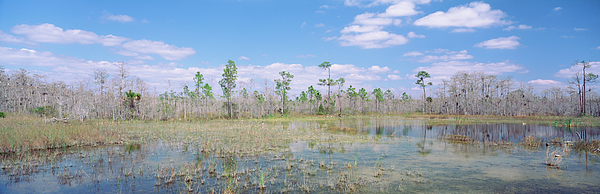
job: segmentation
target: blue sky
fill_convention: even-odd
[[[574,60],[592,60],[591,72],[600,74],[600,1],[550,1],[374,0],[290,1],[278,0],[145,1],[0,1],[0,65],[7,69],[26,69],[33,73],[46,75],[48,80],[72,81],[89,78],[94,69],[105,69],[112,73],[116,70],[115,62],[126,61],[132,76],[140,78],[162,92],[170,79],[173,89],[180,89],[182,84],[190,85],[195,72],[200,71],[219,93],[217,82],[221,77],[223,65],[230,59],[235,61],[239,69],[241,85],[260,90],[264,87],[264,79],[275,80],[281,70],[289,71],[296,76],[292,82],[292,92],[297,93],[327,76],[327,72],[316,66],[325,61],[332,62],[332,78],[344,77],[347,82],[345,86],[364,87],[370,90],[378,87],[418,95],[414,74],[423,69],[431,74],[434,85],[444,79],[448,79],[458,71],[480,71],[497,76],[513,76],[515,81],[531,85],[540,90],[554,86],[566,88],[568,79],[578,70],[571,67]]]

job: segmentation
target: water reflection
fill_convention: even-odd
[[[282,192],[374,192],[378,193],[415,192],[448,193],[476,192],[480,193],[507,192],[597,192],[600,188],[597,184],[600,180],[600,157],[596,154],[574,151],[566,144],[555,144],[527,149],[518,144],[531,135],[545,142],[561,141],[596,140],[600,135],[599,130],[590,128],[560,128],[545,126],[514,124],[494,124],[429,126],[418,120],[367,118],[366,119],[281,122],[271,122],[270,125],[280,126],[280,130],[323,130],[322,136],[309,141],[296,141],[283,151],[266,151],[261,153],[244,155],[229,155],[206,151],[202,143],[187,143],[156,140],[139,144],[40,151],[24,155],[4,155],[0,157],[3,167],[0,176],[0,193],[31,192],[81,193],[86,192],[167,192],[233,193]],[[341,133],[359,138],[368,137],[377,140],[369,143],[334,141]],[[26,165],[15,164],[24,157],[37,158]],[[448,141],[446,137],[452,136],[470,140],[468,141]]]

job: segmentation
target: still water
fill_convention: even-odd
[[[137,145],[118,145],[38,151],[25,154],[3,155],[0,176],[0,193],[140,193],[144,192],[161,193],[257,193],[306,192],[321,193],[342,192],[375,193],[421,192],[428,193],[600,193],[600,158],[598,154],[577,151],[567,144],[583,139],[596,140],[600,138],[600,130],[591,128],[560,128],[548,126],[513,124],[488,124],[427,126],[421,121],[389,119],[355,119],[332,121],[303,121],[268,124],[281,126],[281,130],[294,130],[320,128],[326,129],[321,141],[294,141],[285,152],[266,152],[257,154],[225,156],[203,153],[200,146],[156,140]],[[378,141],[368,143],[336,141],[331,134],[341,133],[361,137],[369,137]],[[541,146],[527,146],[520,144],[528,138],[541,139]],[[459,137],[458,141],[449,137]]]

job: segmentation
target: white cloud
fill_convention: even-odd
[[[295,57],[300,58],[315,57],[317,57],[315,55],[311,54],[304,55],[300,54],[302,55],[298,55]]]
[[[326,12],[321,10],[317,10],[317,11],[314,12],[316,13],[326,13]]]
[[[322,39],[326,41],[329,41],[334,40],[338,38],[337,36],[332,36],[334,37],[323,37]]]
[[[537,80],[532,80],[527,82],[527,83],[537,85],[552,85],[550,86],[562,85],[562,82],[557,81],[553,80],[547,80],[539,79],[535,79]]]
[[[36,42],[54,43],[63,44],[79,43],[80,44],[102,44],[105,46],[114,46],[119,45],[123,42],[128,40],[128,38],[121,37],[110,35],[100,36],[92,32],[77,29],[69,30],[65,30],[52,24],[44,23],[46,24],[35,25],[31,25],[23,24],[12,27],[11,32],[15,34],[24,35],[26,36],[28,40]]]
[[[341,46],[359,46],[364,49],[380,48],[384,48],[396,45],[400,45],[408,43],[408,39],[401,35],[399,35],[385,31],[375,31],[373,32],[364,33],[356,35],[349,34],[345,34],[338,38]]]
[[[510,31],[514,29],[520,29],[524,30],[528,29],[532,29],[532,26],[522,25],[517,26],[519,27],[515,26],[510,26],[508,27],[503,29],[503,31]]]
[[[370,73],[381,74],[391,71],[391,69],[390,68],[386,66],[386,67],[373,66],[369,68],[368,67],[368,72]]]
[[[127,15],[113,15],[109,13],[104,13],[106,14],[101,17],[103,19],[114,21],[121,22],[121,23],[132,22],[136,20],[134,18]]]
[[[73,81],[82,76],[92,76],[94,69],[105,69],[110,73],[115,73],[117,69],[113,62],[104,61],[86,60],[78,58],[60,55],[56,55],[51,52],[25,49],[18,49],[6,47],[0,47],[0,64],[27,68],[32,67],[38,69],[47,69],[36,73],[47,75],[49,80]],[[213,88],[218,92],[218,85],[214,85],[221,76],[223,70],[223,66],[202,68],[194,67],[183,68],[181,64],[174,62],[165,64],[161,63],[153,64],[143,64],[143,61],[136,61],[127,65],[131,76],[139,77],[153,86],[158,86],[158,90],[166,89],[165,79],[174,82],[188,83],[192,81],[195,73],[199,71],[207,78],[207,82],[213,84]],[[306,90],[311,84],[322,91],[326,91],[325,87],[315,85],[315,80],[328,77],[328,72],[316,65],[312,66],[305,66],[297,64],[274,63],[266,66],[246,65],[238,65],[238,70],[239,80],[248,81],[255,78],[255,83],[259,83],[265,78],[270,82],[278,78],[278,72],[283,71],[289,71],[295,76],[291,84],[292,89],[292,93],[298,93],[302,90]],[[365,83],[367,81],[382,80],[381,75],[391,71],[388,67],[373,66],[368,68],[358,67],[351,64],[339,65],[341,64],[332,64],[331,76],[336,79],[342,77],[346,78],[346,86],[352,85],[354,86],[373,87]],[[263,86],[255,86],[255,89],[259,89]],[[400,73],[397,70],[392,72]],[[134,65],[138,63],[142,63],[139,65]],[[128,53],[132,55],[136,54]]]
[[[446,55],[438,56],[430,55],[426,55],[422,57],[417,62],[426,63],[438,61],[447,61],[462,60],[475,58],[471,55],[465,54],[455,54],[453,55]]]
[[[103,61],[97,61],[91,60],[87,61],[79,58],[56,55],[54,53],[46,51],[38,51],[27,49],[18,49],[6,47],[0,47],[0,64],[13,65],[21,67],[40,67],[49,68],[54,74],[67,75],[69,77],[51,77],[54,79],[64,80],[70,77],[75,78],[78,74],[85,75],[97,68],[109,69],[115,69],[111,62]]]
[[[476,47],[480,47],[488,49],[515,49],[521,45],[518,41],[520,38],[515,36],[512,36],[508,37],[501,37],[494,39],[489,40],[475,44],[474,46]]]
[[[588,29],[582,28],[574,28],[575,31],[584,31]]]
[[[387,76],[388,79],[393,80],[398,80],[403,79],[403,77],[398,75],[392,74],[391,74]]]
[[[491,5],[481,2],[472,2],[472,3],[455,7],[451,7],[447,12],[438,11],[415,21],[414,24],[418,26],[437,27],[465,27],[469,28],[480,27],[488,27],[496,25],[507,25],[513,22],[510,21],[502,20],[502,18],[506,17],[506,14],[500,10],[491,10]]]
[[[141,55],[138,53],[130,51],[125,50],[121,50],[116,52],[116,54],[122,55],[125,56],[134,57],[138,59],[145,60],[154,60],[154,58],[150,56],[146,55]]]
[[[375,31],[379,31],[383,29],[383,27],[381,26],[372,26],[374,25],[368,26],[352,25],[346,27],[340,31],[342,34],[355,33],[362,33]]]
[[[29,44],[32,45],[36,43],[32,42],[20,37],[16,37],[12,35],[5,33],[1,30],[0,31],[0,42],[17,43]]]
[[[427,36],[423,35],[419,35],[411,31],[412,32],[409,32],[407,36],[410,38],[424,38]]]
[[[474,58],[473,56],[468,54],[469,53],[465,50],[457,51],[450,51],[447,49],[436,49],[431,53],[439,53],[446,52],[446,55],[426,55],[422,56],[419,60],[416,61],[423,63],[427,63],[441,61],[452,61],[470,59]],[[422,55],[424,54],[416,51],[412,51],[417,53],[413,56],[417,56]],[[409,53],[405,54],[406,55]]]
[[[449,49],[446,49],[439,48],[435,49],[432,51],[430,52],[436,53],[449,52]],[[426,51],[424,52],[428,52],[430,51]]]
[[[306,26],[306,22],[303,22],[301,26],[299,27],[304,28]]]
[[[318,8],[320,8],[327,9],[331,9],[335,7],[328,5],[323,5]]]
[[[576,73],[581,71],[581,66],[571,66],[571,67],[559,70],[558,72],[554,74],[555,77],[566,78],[570,78]],[[586,73],[589,73],[600,74],[600,62],[590,62],[590,68],[586,68]]]
[[[424,55],[424,54],[418,51],[410,51],[412,52],[408,52],[403,55],[404,56],[408,56],[413,57],[417,56]]]
[[[563,35],[559,37],[563,38],[576,38],[574,36],[570,36]]]
[[[600,46],[599,45],[596,49],[600,50]]]
[[[419,11],[415,11],[415,3],[411,1],[402,1],[398,3],[390,6],[391,7],[388,7],[384,13],[379,14],[379,17],[390,17],[409,16],[415,15],[423,12]]]
[[[366,13],[355,16],[355,20],[354,20],[353,24],[370,25],[374,25],[383,26],[392,24],[393,20],[392,18],[389,18],[375,17],[375,14],[373,13],[366,12]]]
[[[238,60],[250,60],[250,58],[244,56],[240,56],[239,58],[238,56]]]
[[[187,57],[196,53],[194,49],[186,47],[179,47],[172,45],[166,44],[161,41],[139,40],[129,41],[123,44],[122,47],[127,50],[140,53],[149,54],[157,54],[167,60],[179,60]]]
[[[507,60],[507,61],[496,63],[484,63],[465,61],[456,61],[440,62],[434,63],[429,66],[425,67],[419,67],[412,71],[414,72],[423,71],[427,71],[431,75],[434,82],[439,82],[443,79],[448,79],[457,72],[462,71],[472,72],[470,71],[481,71],[487,74],[494,75],[501,75],[505,73],[527,73],[528,71],[523,67],[519,65],[514,64]]]
[[[554,8],[555,11],[561,10],[563,8],[559,7]]]
[[[455,28],[457,29],[453,29],[453,30],[449,32],[452,33],[458,33],[471,32],[475,32],[476,30],[469,28]]]

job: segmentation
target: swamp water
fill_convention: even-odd
[[[600,193],[600,158],[598,154],[575,151],[568,143],[584,137],[590,140],[599,139],[600,129],[572,129],[533,125],[499,124],[454,125],[426,126],[422,120],[374,119],[354,119],[352,120],[300,121],[269,123],[254,122],[254,124],[271,126],[274,130],[285,131],[303,130],[316,131],[319,137],[297,140],[292,137],[290,143],[279,148],[267,149],[256,152],[226,152],[207,149],[213,142],[201,133],[185,140],[181,138],[159,138],[119,145],[59,149],[0,155],[0,193],[198,193],[274,193],[289,192],[336,193],[340,192],[375,193],[423,192],[430,193]],[[530,138],[541,140],[542,144],[530,146],[520,144]],[[236,150],[240,148],[226,148],[232,144],[223,139],[225,147],[219,150]]]

